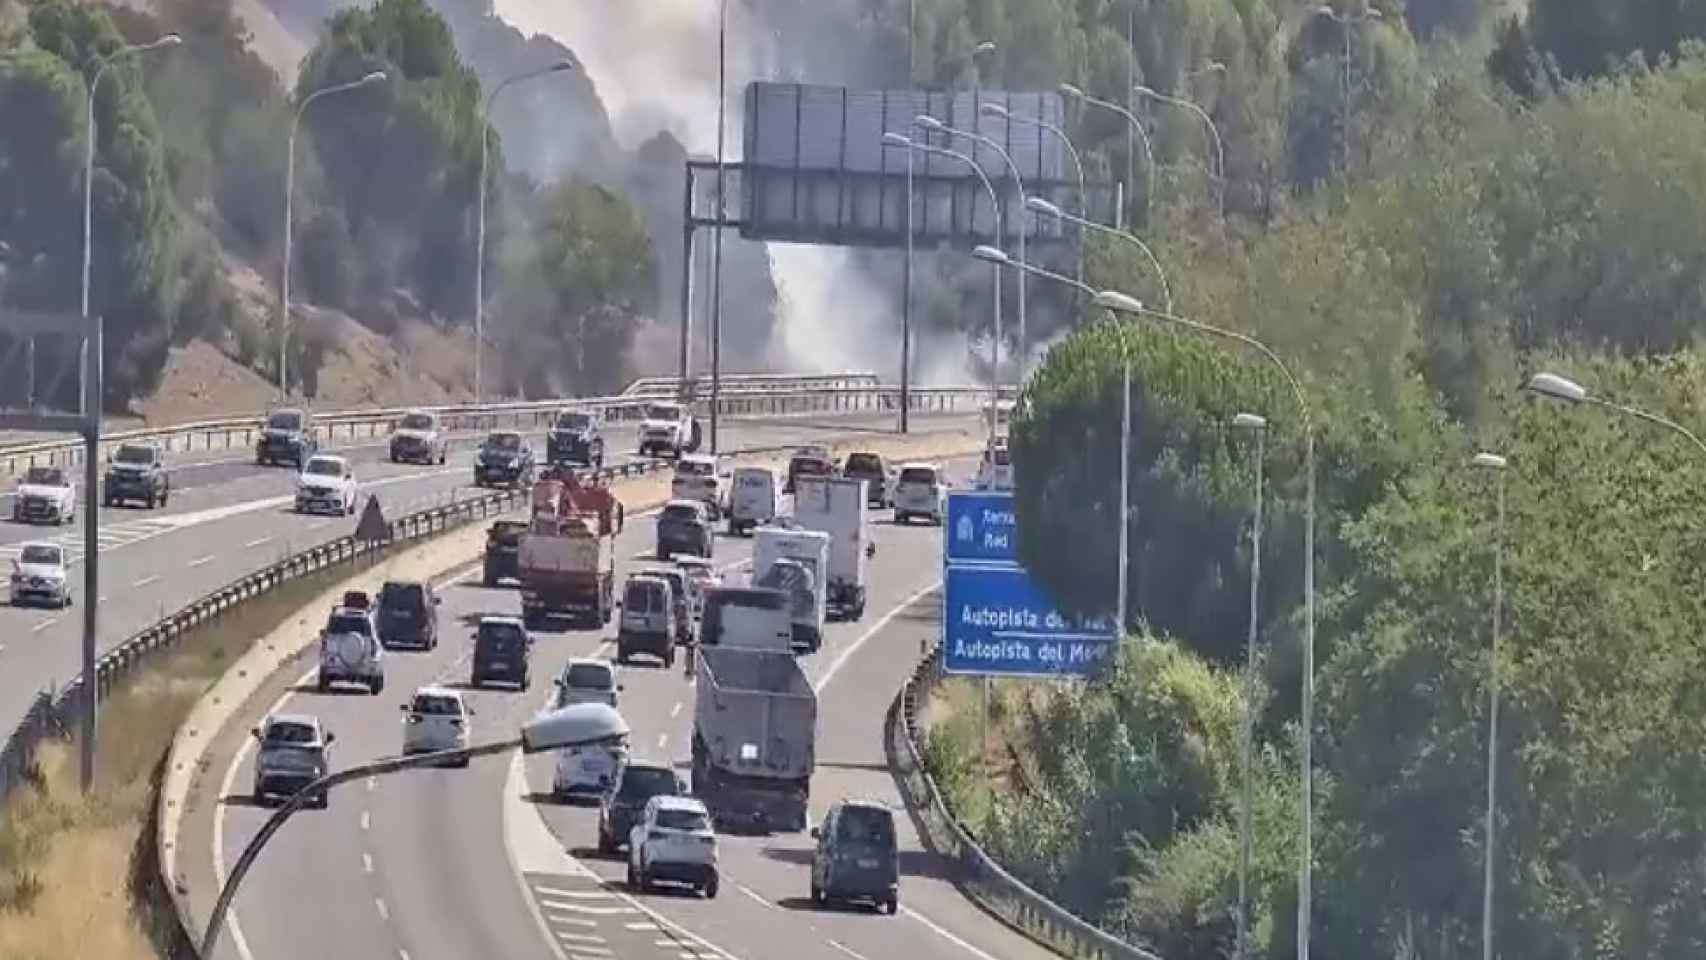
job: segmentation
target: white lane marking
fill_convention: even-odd
[[[32,632],[40,632],[61,621],[62,617],[53,617],[36,624],[31,628]]]
[[[668,738],[668,734],[660,734],[658,738],[658,742],[657,746],[660,751],[665,749],[667,744]]]
[[[214,555],[206,555],[191,561],[186,565],[191,568],[207,564],[214,559]]]
[[[364,872],[371,875],[374,871],[374,863],[371,855],[363,852],[362,857]]]
[[[160,577],[156,575],[152,575],[135,581],[132,585],[133,588],[140,588],[159,581]]]
[[[570,942],[565,944],[570,953],[576,955],[587,955],[603,957],[613,956],[613,951],[606,947],[594,945],[589,945],[576,942]],[[564,940],[574,936],[557,933],[558,940]]]
[[[376,898],[375,903],[376,909],[382,920],[389,921],[389,913],[388,908],[385,902],[382,898]]]
[[[366,787],[369,792],[374,792],[376,788],[377,778],[371,776],[366,779]]]
[[[371,822],[370,812],[364,810],[361,816],[360,826],[363,831],[369,830]]]
[[[678,702],[672,706],[670,713],[670,718],[673,719],[678,716],[682,709],[682,704]]]
[[[597,927],[597,921],[570,917],[555,916],[550,918],[550,922],[555,924],[575,926],[589,929],[593,929]]]
[[[920,923],[938,935],[955,945],[960,947],[981,960],[998,960],[995,957],[966,941],[932,921],[927,917],[908,907],[902,905],[901,912]]]
[[[632,931],[646,931],[659,929],[657,924],[647,921],[637,921],[624,924],[625,929]],[[671,941],[671,945],[674,945],[675,941]]]
[[[552,901],[541,898],[540,903],[548,911],[571,911],[596,916],[630,915],[639,912],[636,908],[629,906],[591,906],[567,902]]]
[[[680,942],[672,939],[658,939],[654,941],[654,947],[667,948],[680,948]]]
[[[761,895],[742,884],[736,883],[735,886],[740,892],[761,905],[766,908],[775,909],[775,905]]]
[[[536,892],[542,896],[576,899],[604,900],[613,899],[614,895],[606,891],[574,891],[540,885],[534,888]]]
[[[924,597],[941,586],[942,581],[939,579],[920,589],[898,605],[887,612],[842,651],[813,685],[814,692],[820,693],[867,640],[887,627],[898,615]]]
[[[588,934],[570,933],[561,931],[557,931],[555,935],[559,940],[572,941],[594,944],[602,944],[607,942],[604,937],[593,934]]]
[[[400,948],[398,950],[399,960],[412,960],[411,956],[406,949]]]
[[[244,545],[246,549],[252,549],[266,544],[272,542],[273,537],[267,536],[250,541]]]
[[[829,939],[825,941],[832,947],[845,954],[858,960],[866,960],[866,958],[862,955],[836,940]]]

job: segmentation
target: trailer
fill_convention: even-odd
[[[802,477],[797,480],[793,519],[800,529],[822,532],[830,538],[824,576],[828,615],[839,620],[860,620],[866,605],[870,561],[876,549],[869,528],[869,496],[864,479],[837,477]]]
[[[718,644],[701,648],[697,654],[695,711],[692,744],[692,787],[720,827],[799,832],[806,828],[815,755],[818,707],[816,693],[796,657],[790,652],[735,646],[741,640],[731,632]]]

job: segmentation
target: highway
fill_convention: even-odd
[[[476,760],[469,769],[414,771],[351,785],[332,795],[329,810],[301,812],[274,838],[249,875],[218,953],[221,960],[267,960],[308,956],[454,960],[481,957],[545,960],[658,960],[778,958],[1016,960],[1053,956],[960,897],[901,814],[901,911],[893,918],[861,908],[815,908],[808,899],[810,835],[721,836],[722,893],[713,902],[683,893],[630,894],[622,885],[623,864],[595,854],[596,808],[553,804],[548,797],[553,757]],[[821,697],[818,765],[812,791],[813,823],[841,795],[873,796],[899,805],[881,748],[884,711],[936,629],[941,531],[925,526],[896,527],[884,513],[876,527],[870,603],[864,622],[830,625],[824,647],[805,664]],[[334,767],[396,754],[402,744],[399,705],[421,684],[466,682],[469,623],[483,613],[518,613],[517,591],[474,586],[463,575],[442,590],[440,650],[398,653],[389,660],[385,695],[317,694],[298,676],[273,704],[259,703],[215,742],[203,790],[218,790],[221,803],[194,802],[179,842],[200,917],[212,901],[214,872],[229,866],[269,813],[250,802],[252,752],[243,731],[268,709],[318,714],[337,735]],[[632,726],[634,757],[671,760],[686,774],[694,690],[683,671],[643,663],[619,668],[622,712]],[[551,685],[537,680],[530,693],[463,689],[475,712],[472,741],[507,735],[546,704]],[[532,667],[536,678],[553,677],[572,656],[612,656],[612,628],[540,633]],[[616,553],[625,562],[651,555],[652,519],[631,514]],[[715,559],[734,578],[750,555],[750,540],[720,538]],[[959,462],[953,469],[964,479],[972,464]]]
[[[169,506],[151,511],[133,506],[100,510],[101,577],[102,583],[98,645],[103,651],[125,640],[141,627],[219,587],[296,551],[352,532],[357,518],[297,516],[291,509],[296,474],[289,468],[255,466],[250,454],[224,458],[171,460],[172,493]],[[7,607],[0,615],[0,731],[11,731],[37,692],[66,682],[79,670],[83,596],[81,564],[71,568],[75,605],[65,610]],[[389,518],[453,498],[477,495],[471,484],[475,437],[456,440],[445,467],[389,464],[383,442],[323,451],[349,455],[364,493],[376,493]],[[770,421],[731,421],[726,430],[724,449],[793,443],[843,433],[891,428],[891,414],[843,417],[776,418]],[[92,506],[87,491],[80,489],[76,526],[34,526],[10,522],[8,501],[0,525],[0,561],[16,558],[19,543],[34,540],[60,540],[80,556],[82,543],[82,511]],[[632,427],[614,425],[605,432],[612,465],[633,452]],[[921,430],[965,424],[965,415],[914,418]],[[534,443],[536,453],[543,457],[543,442]]]

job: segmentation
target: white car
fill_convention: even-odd
[[[679,500],[697,500],[707,505],[713,521],[720,520],[727,506],[728,490],[719,473],[719,463],[714,456],[699,454],[683,454],[678,458],[671,484],[671,498]]]
[[[410,702],[402,704],[400,708],[405,715],[403,721],[403,755],[409,755],[467,748],[469,743],[469,723],[474,711],[467,706],[459,692],[441,686],[427,686],[419,689]],[[454,765],[466,768],[469,760],[465,757]]]
[[[1006,437],[997,437],[992,445],[984,450],[977,476],[976,485],[978,489],[1004,491],[1013,489],[1013,474],[1010,448]]]
[[[659,795],[648,801],[643,813],[630,832],[627,883],[633,889],[648,890],[658,881],[680,883],[699,889],[708,898],[715,898],[719,887],[717,842],[707,809],[700,800],[690,797]]]
[[[406,413],[399,422],[389,441],[389,456],[393,463],[407,462],[443,465],[447,460],[448,444],[442,433],[438,415],[432,411],[414,410]]]
[[[691,614],[696,619],[702,617],[707,591],[723,585],[722,577],[712,562],[704,557],[684,556],[675,559],[675,566],[683,573],[686,582]]]
[[[344,457],[332,455],[317,455],[309,459],[298,479],[294,506],[300,513],[323,512],[352,515],[356,512],[358,485],[349,462]]]
[[[552,794],[554,799],[589,798],[600,799],[613,788],[628,757],[628,744],[626,740],[615,745],[599,744],[566,748],[559,752],[553,778]]]
[[[901,465],[896,481],[893,502],[893,519],[898,525],[914,517],[924,517],[937,526],[942,524],[946,508],[947,487],[942,471],[936,464],[914,462]]]
[[[615,669],[608,661],[589,658],[577,658],[569,661],[562,673],[555,681],[557,692],[554,706],[559,709],[571,705],[590,702],[603,703],[614,708],[618,706],[618,695],[624,687],[615,680]]]
[[[676,402],[655,401],[647,404],[639,430],[638,455],[677,456],[697,448],[694,419],[686,406]]]
[[[12,518],[16,522],[48,522],[58,524],[68,524],[74,521],[77,501],[76,489],[66,471],[60,466],[32,466],[19,483],[13,502]]]
[[[13,605],[22,605],[29,601],[42,602],[61,609],[72,604],[72,594],[66,570],[64,548],[55,543],[31,542],[21,545],[10,580],[10,598]]]

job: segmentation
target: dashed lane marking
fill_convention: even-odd
[[[214,559],[214,555],[205,555],[205,556],[192,560],[186,565],[191,568],[204,565],[210,562]]]

